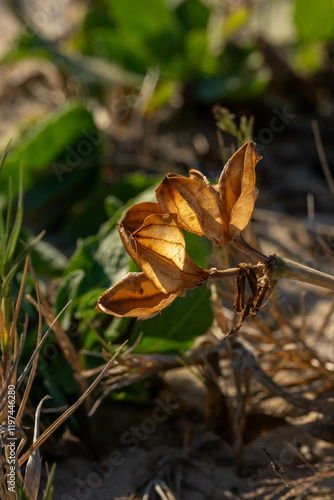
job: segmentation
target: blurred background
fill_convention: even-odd
[[[126,338],[136,339],[142,331],[144,335],[136,353],[182,353],[189,349],[198,335],[206,333],[213,320],[209,289],[195,290],[156,318],[142,323],[96,315],[94,308],[98,295],[134,268],[120,242],[115,225],[127,207],[144,199],[154,201],[154,190],[167,171],[186,175],[190,168],[200,169],[215,183],[228,158],[245,139],[254,139],[263,158],[257,169],[257,186],[260,191],[254,216],[256,224],[267,222],[265,250],[275,251],[276,239],[289,257],[295,252],[306,262],[315,260],[326,267],[326,259],[314,254],[314,244],[308,236],[280,233],[280,225],[291,216],[327,227],[333,223],[333,187],[330,175],[334,162],[334,79],[333,64],[334,42],[334,9],[332,0],[133,0],[0,0],[0,143],[2,151],[11,142],[0,180],[0,206],[6,210],[10,177],[13,195],[18,193],[20,164],[24,170],[25,203],[21,242],[28,242],[43,229],[47,232],[31,256],[36,275],[54,310],[58,313],[71,297],[72,302],[62,319],[62,326],[80,354],[80,369],[90,371],[100,365],[101,340],[118,344]],[[47,392],[54,398],[48,407],[65,407],[78,396],[76,370],[54,339],[47,345],[32,397],[37,401]],[[120,385],[112,396],[114,403],[147,404],[162,386],[153,380],[147,383]],[[210,244],[187,234],[189,253],[200,265],[207,266]],[[37,312],[26,299],[23,308],[30,314],[32,331],[37,328]],[[86,433],[74,415],[68,426],[78,436]],[[194,303],[190,321],[179,325],[177,318]],[[319,135],[322,142],[329,171],[325,171],[319,157]],[[334,233],[327,230],[327,246],[333,245]],[[306,250],[304,256],[295,245],[296,237]],[[53,449],[50,455],[59,458],[67,447],[62,450]],[[34,282],[31,277],[27,291],[34,291]],[[13,290],[18,292],[19,278]],[[178,324],[171,333],[170,324]]]

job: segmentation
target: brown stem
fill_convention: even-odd
[[[334,276],[316,270],[282,257],[276,255],[276,266],[273,272],[273,278],[282,278],[291,279],[311,284],[334,291]]]
[[[232,244],[233,245],[244,253],[256,259],[263,263],[267,261],[268,257],[263,254],[254,248],[246,242],[241,234],[240,234],[237,239],[231,242]]]
[[[322,287],[329,290],[334,291],[334,276],[327,274],[303,265],[285,258],[276,255],[271,277],[282,279],[280,278],[290,279]],[[207,282],[212,282],[230,277],[236,277],[240,275],[240,268],[233,268],[226,270],[210,270],[210,275]],[[269,256],[266,263],[260,263],[252,267],[252,270],[257,274],[261,273],[269,262]]]
[[[208,282],[212,282],[230,277],[236,277],[240,275],[240,268],[236,267],[237,268],[232,268],[225,270],[210,270],[210,275],[208,279]],[[256,274],[258,274],[263,270],[265,266],[261,263],[253,266],[252,269]]]

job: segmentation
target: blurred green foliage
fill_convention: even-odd
[[[316,2],[312,2],[312,0],[295,0],[294,19],[295,24],[300,41],[304,43],[333,40],[334,34],[334,6],[332,0],[320,0]]]

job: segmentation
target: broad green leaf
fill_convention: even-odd
[[[198,265],[203,268],[208,268],[208,262],[211,252],[211,244],[209,239],[205,237],[200,237],[195,234],[184,231],[184,233],[186,244],[186,249],[189,255],[194,262]]]
[[[90,147],[94,147],[94,141],[90,137],[93,131],[97,131],[91,113],[87,110],[78,102],[70,102],[52,113],[42,120],[37,123],[30,126],[11,146],[5,165],[1,174],[2,180],[0,187],[0,192],[4,192],[7,188],[8,177],[13,177],[13,193],[17,194],[19,187],[19,167],[23,163],[24,171],[24,183],[25,187],[31,186],[33,178],[32,175],[33,172],[56,166],[55,161],[62,153],[67,151],[65,166],[64,168],[68,170],[73,169],[74,154],[77,163],[83,158],[83,154],[79,155],[81,150],[71,150],[71,146],[75,145],[80,139]],[[55,183],[57,180],[57,172],[55,172]],[[102,141],[100,135],[98,141]]]
[[[73,311],[80,311],[80,302],[84,296],[84,303],[94,311],[95,303],[100,295],[106,288],[111,286],[123,277],[129,271],[129,257],[122,243],[116,228],[114,228],[101,238],[99,235],[90,237],[78,242],[77,250],[71,259],[66,271],[63,277],[57,294],[56,305],[58,312],[71,298],[73,302],[63,315],[63,320],[68,326],[70,316]],[[85,311],[84,315],[89,317],[89,313]]]
[[[41,240],[32,253],[31,258],[34,268],[38,274],[57,278],[66,268],[68,264],[68,258],[61,252],[55,247],[49,243],[45,241]]]
[[[125,174],[122,178],[113,188],[112,194],[118,198],[125,203],[131,200],[131,204],[139,203],[138,198],[139,195],[141,201],[143,196],[149,195],[150,197],[151,199],[151,192],[149,193],[150,188],[152,192],[152,196],[155,196],[154,191],[157,185],[161,180],[163,176],[153,175],[144,175],[140,172],[132,174]],[[152,201],[148,199],[144,201]]]
[[[138,38],[149,37],[159,34],[165,31],[170,31],[176,21],[172,11],[168,8],[166,0],[146,0],[140,4],[140,8],[138,8],[138,0],[132,0],[120,1],[118,0],[108,0],[110,14],[118,28],[130,33],[134,33]]]
[[[121,200],[112,194],[109,194],[104,200],[104,208],[106,213],[109,218],[112,218],[117,216],[121,217],[121,210],[124,204]]]
[[[179,20],[186,31],[193,28],[203,28],[207,25],[210,15],[210,9],[204,1],[198,0],[184,0],[180,2],[179,1],[176,9],[176,13]]]
[[[210,54],[208,44],[208,34],[206,29],[199,28],[197,29],[193,29],[186,33],[185,38],[185,43],[184,64],[186,73],[191,72],[191,73],[207,75],[214,74],[218,68],[218,62],[217,58]],[[185,80],[190,75],[184,74]]]
[[[138,34],[132,31],[128,31],[124,37],[124,31],[117,31],[110,27],[96,27],[90,30],[90,42],[94,44],[95,55],[104,54],[104,56],[130,70],[142,75],[146,73],[148,67],[154,64],[151,53],[148,46],[138,36]],[[129,116],[134,106],[140,87],[116,99],[112,104],[112,110],[121,119]]]
[[[78,294],[78,290],[81,283],[85,278],[85,273],[83,269],[77,269],[70,274],[63,277],[61,281],[61,285],[58,290],[56,301],[56,310],[59,311],[66,305],[69,300],[73,300]],[[73,310],[73,301],[63,315],[61,319],[62,320],[66,319],[67,327],[69,326],[69,321],[70,311]]]
[[[42,370],[43,380],[49,395],[52,397],[52,402],[56,407],[68,404],[66,397],[66,395],[75,394],[76,386],[73,376],[73,369],[65,362],[60,349],[53,359],[49,359],[47,365],[44,365]]]
[[[209,288],[203,286],[187,293],[186,297],[180,297],[175,300],[173,304],[166,309],[159,315],[145,321],[138,321],[135,326],[131,339],[133,343],[142,331],[143,337],[135,352],[148,353],[182,353],[191,347],[196,337],[206,332],[211,325],[213,320],[213,315],[210,303],[210,298],[211,294]]]
[[[334,9],[333,0],[319,0],[315,1],[311,0],[295,0],[294,9],[294,20],[299,38],[302,42],[320,41],[331,40],[334,34]]]

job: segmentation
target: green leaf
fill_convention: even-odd
[[[57,464],[55,463],[54,463],[51,468],[50,473],[48,477],[47,483],[44,491],[43,498],[42,500],[52,500],[53,496],[53,482],[56,468]]]
[[[185,71],[184,78],[189,78],[189,72],[192,72],[205,75],[206,74],[214,74],[218,68],[218,62],[217,58],[210,54],[208,44],[208,34],[206,29],[193,29],[187,32],[185,39],[185,50],[184,59]]]
[[[147,201],[156,201],[154,191],[158,184],[161,180],[163,176],[153,175],[144,175],[138,172],[133,174],[125,174],[120,181],[113,188],[113,195],[125,203],[130,200],[132,204],[139,203],[138,199],[142,200],[142,197],[147,195]],[[139,196],[141,198],[135,198]]]
[[[319,40],[326,41],[332,39],[334,32],[334,11],[333,0],[319,0],[315,1],[311,0],[295,0],[294,11],[294,20],[298,35],[300,40],[304,42],[319,41]]]
[[[203,1],[199,0],[184,0],[180,2],[179,1],[176,10],[177,15],[183,26],[186,31],[193,28],[204,28],[207,24],[209,20],[210,14],[210,8]]]
[[[36,272],[41,275],[57,278],[63,272],[64,272],[68,265],[68,258],[61,252],[55,247],[49,243],[42,240],[37,246],[31,256],[32,263]]]
[[[2,291],[3,297],[7,296],[10,285],[14,277],[20,266],[23,262],[26,256],[30,254],[33,249],[38,243],[44,235],[44,232],[41,232],[38,236],[34,238],[16,258],[14,261],[12,266],[8,273],[4,279],[2,287]]]
[[[70,274],[75,271],[85,269],[85,280],[86,286],[84,292],[89,291],[93,286],[102,285],[107,278],[111,283],[115,283],[122,277],[124,272],[127,272],[129,261],[128,255],[119,236],[118,230],[115,227],[102,238],[98,235],[79,241],[77,250],[70,261],[66,274]]]
[[[119,29],[123,29],[130,33],[134,33],[138,38],[149,37],[159,34],[165,31],[170,31],[175,21],[173,13],[167,6],[166,0],[145,0],[145,2],[141,2],[140,8],[138,8],[138,0],[132,0],[120,1],[118,0],[110,0],[108,2],[111,15]]]
[[[106,213],[109,218],[111,218],[115,217],[115,215],[120,213],[120,208],[121,210],[123,206],[123,202],[118,198],[111,194],[105,198],[104,203],[104,208]]]
[[[90,30],[90,42],[94,44],[95,54],[99,55],[102,54],[109,59],[132,71],[142,75],[146,73],[148,67],[152,66],[152,57],[149,48],[145,42],[138,38],[137,34],[128,30],[125,37],[123,31],[116,31],[108,27],[96,27]],[[131,113],[136,98],[138,94],[138,88],[136,90],[115,100],[112,104],[112,110],[118,114],[125,117]]]
[[[89,318],[95,314],[94,310],[96,302],[99,296],[106,288],[111,286],[122,278],[129,271],[129,257],[123,245],[116,228],[114,228],[102,237],[100,234],[85,239],[78,242],[78,247],[70,262],[61,282],[56,299],[56,308],[58,312],[72,298],[72,303],[65,312],[62,318],[62,323],[65,329],[70,323],[70,318],[74,311],[78,312],[82,316]]]
[[[17,242],[21,228],[23,216],[23,170],[21,164],[20,169],[19,188],[17,208],[16,215],[8,241],[6,248],[5,259],[5,273],[9,271],[12,260],[16,247]],[[9,218],[7,218],[7,232],[9,228]]]
[[[209,288],[203,286],[187,293],[186,297],[180,297],[159,315],[145,321],[138,321],[135,326],[131,339],[132,343],[137,339],[139,334],[143,331],[143,337],[135,352],[148,353],[182,353],[191,347],[195,338],[200,335],[205,333],[211,325],[213,320],[213,315],[210,303],[210,298],[211,294]]]
[[[17,194],[19,189],[19,169],[22,163],[24,167],[24,183],[25,187],[29,187],[33,180],[32,173],[43,169],[50,168],[51,164],[65,151],[69,151],[68,156],[70,155],[70,147],[76,143],[80,138],[90,144],[89,134],[96,129],[91,113],[78,102],[70,102],[51,114],[45,119],[37,123],[30,126],[12,145],[2,172],[2,181],[0,185],[0,192],[5,193],[7,189],[7,178],[13,177],[13,195]],[[71,170],[71,165],[69,161],[64,167]],[[79,159],[81,155],[77,152]]]
[[[201,266],[202,268],[206,268],[208,265],[208,261],[211,254],[211,246],[210,242],[207,238],[198,236],[192,233],[185,232],[184,230],[184,234],[186,243],[186,247],[187,251],[191,258],[195,261],[197,265]]]

